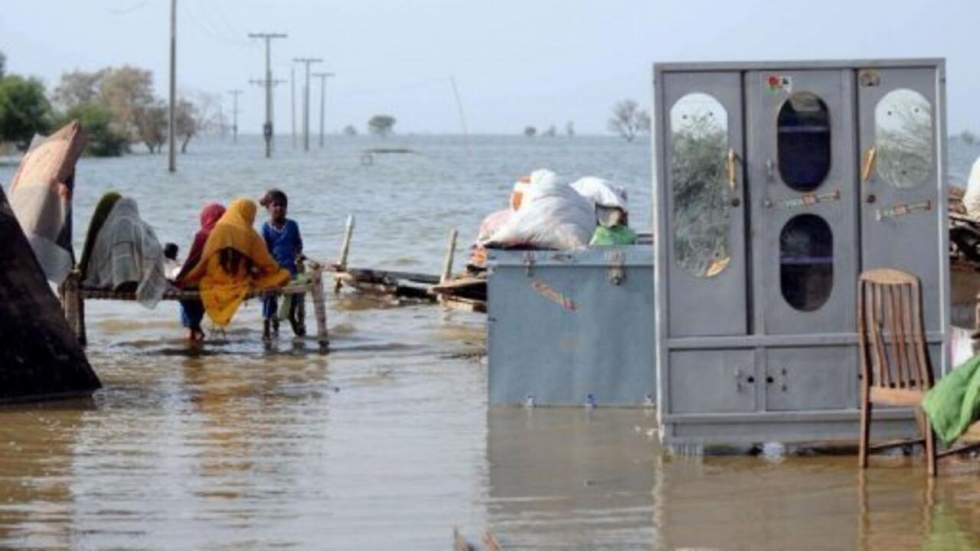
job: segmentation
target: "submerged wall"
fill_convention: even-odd
[[[66,321],[59,301],[52,291],[4,194],[0,188],[0,293],[0,403],[49,399],[88,395],[102,386]]]

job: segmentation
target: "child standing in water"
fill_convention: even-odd
[[[270,219],[263,224],[261,232],[269,251],[281,267],[289,271],[293,278],[298,274],[297,261],[302,252],[302,240],[298,224],[293,220],[287,218],[288,199],[283,191],[273,188],[266,193],[259,203],[267,209]],[[276,296],[270,296],[264,299],[263,306],[264,327],[263,338],[270,339],[273,332],[278,333],[278,302]],[[301,308],[302,295],[284,296],[287,301],[292,300],[289,310],[289,319],[295,334],[300,337],[306,333],[301,320],[296,319]]]

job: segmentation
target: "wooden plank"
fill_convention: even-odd
[[[873,403],[883,403],[891,405],[904,406],[918,406],[921,402],[924,396],[924,392],[920,390],[912,390],[904,388],[884,388],[872,386],[870,390],[870,398]]]

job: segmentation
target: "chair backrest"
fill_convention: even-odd
[[[892,269],[874,269],[860,274],[858,294],[858,331],[862,373],[867,384],[874,387],[925,390],[933,386],[933,375],[929,359],[923,321],[921,286],[918,278],[912,274]]]

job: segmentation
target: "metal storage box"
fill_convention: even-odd
[[[595,404],[600,405],[633,406],[651,405],[656,393],[653,330],[653,249],[649,244],[623,247],[603,247],[577,252],[492,250],[488,257],[490,269],[488,285],[489,397],[491,405],[531,403],[546,406]]]
[[[949,296],[945,194],[945,109],[943,60],[913,60],[660,64],[655,66],[654,213],[658,235],[656,273],[658,408],[662,438],[668,443],[718,443],[857,439],[859,386],[855,295],[860,271],[887,266],[915,274],[922,281],[924,315],[933,368],[942,374],[948,370]],[[913,427],[908,410],[888,410],[875,434],[897,433]]]

